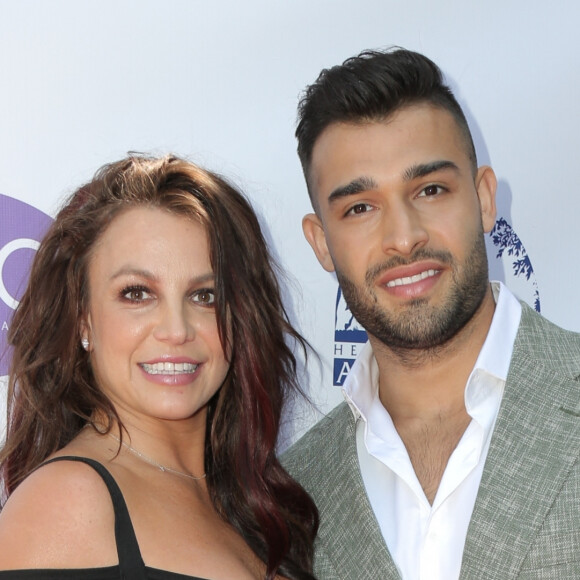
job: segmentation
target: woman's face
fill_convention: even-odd
[[[126,211],[115,218],[97,242],[88,266],[89,306],[82,337],[88,337],[91,362],[98,385],[111,401],[122,419],[188,420],[192,418],[205,422],[206,405],[222,384],[229,368],[218,334],[214,300],[214,276],[210,261],[206,230],[198,223],[157,208],[134,208]]]

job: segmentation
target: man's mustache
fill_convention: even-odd
[[[447,251],[437,251],[421,248],[407,258],[396,255],[370,268],[365,275],[365,281],[367,285],[372,285],[377,277],[387,271],[393,268],[403,266],[408,266],[420,261],[429,260],[434,260],[449,265],[453,264],[454,260],[452,254]]]

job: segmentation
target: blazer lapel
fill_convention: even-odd
[[[400,576],[387,548],[375,516],[368,499],[360,471],[356,448],[355,423],[349,408],[345,404],[345,411],[349,416],[340,421],[342,428],[337,447],[339,456],[333,456],[327,467],[329,477],[335,478],[319,508],[325,514],[324,519],[331,524],[320,528],[318,539],[331,561],[336,564],[337,577],[361,580],[399,580]]]
[[[580,446],[580,415],[578,407],[579,386],[577,382],[538,362],[541,358],[541,346],[538,346],[538,357],[527,354],[529,349],[516,340],[505,392],[493,435],[479,491],[466,540],[460,578],[464,580],[510,579],[516,577],[536,533],[544,520],[557,493],[578,457]]]

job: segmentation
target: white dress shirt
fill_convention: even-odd
[[[428,501],[414,471],[406,449],[378,395],[378,367],[369,342],[365,345],[344,383],[343,392],[357,420],[357,450],[362,475],[369,499],[388,547],[403,580],[458,580],[466,536],[504,389],[516,335],[521,316],[521,304],[502,283],[493,282],[492,287],[497,304],[490,329],[465,388],[465,406],[472,419],[448,462],[432,506]]]

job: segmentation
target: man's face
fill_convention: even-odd
[[[483,231],[489,231],[495,222],[495,176],[490,168],[482,168],[474,175],[463,137],[452,116],[445,110],[422,103],[402,109],[386,120],[359,124],[337,123],[328,127],[314,145],[310,177],[318,215],[310,214],[303,221],[304,232],[324,268],[336,273],[346,301],[353,314],[371,335],[393,349],[431,349],[447,342],[474,316],[488,291],[487,262]]]

